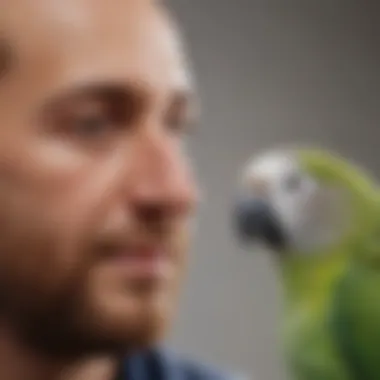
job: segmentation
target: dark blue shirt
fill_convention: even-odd
[[[133,356],[125,360],[120,373],[116,380],[234,380],[234,378],[215,369],[195,361],[180,357],[174,353],[168,351],[164,349],[158,349]]]

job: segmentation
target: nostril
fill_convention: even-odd
[[[136,213],[136,221],[146,233],[157,235],[166,234],[170,233],[173,229],[178,220],[175,212],[173,212],[173,208],[171,205],[163,203],[158,203],[156,204],[151,204],[141,205],[137,208]]]
[[[140,206],[138,210],[138,216],[140,220],[144,223],[152,224],[161,223],[165,217],[166,212],[165,211],[163,207],[159,205],[143,205],[145,206]]]

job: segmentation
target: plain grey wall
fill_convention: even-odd
[[[201,131],[196,138],[193,151],[201,181],[207,191],[208,199],[201,211],[200,227],[192,254],[192,265],[178,322],[172,336],[173,344],[180,349],[229,369],[243,371],[260,380],[279,380],[284,378],[277,338],[278,322],[280,315],[280,293],[270,258],[263,254],[246,254],[236,246],[229,222],[231,203],[238,169],[251,153],[274,144],[293,141],[310,142],[336,149],[374,170],[380,171],[378,147],[380,134],[380,109],[379,105],[380,85],[380,39],[379,6],[375,1],[353,0],[171,0],[172,5],[182,25],[199,85],[204,111]]]

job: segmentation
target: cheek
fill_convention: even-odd
[[[117,153],[104,157],[96,157],[86,154],[82,150],[54,140],[55,141],[46,141],[30,142],[0,162],[0,187],[5,203],[11,198],[14,204],[19,203],[18,210],[40,219],[49,219],[56,227],[75,228],[75,224],[82,224],[89,216],[90,210],[94,207],[113,191],[112,184],[116,184],[122,167],[122,161]],[[66,231],[72,233],[75,231]]]
[[[70,224],[70,220],[65,220],[65,215],[61,214],[60,216],[45,203],[37,203],[36,199],[26,198],[20,203],[8,202],[7,207],[1,208],[0,217],[1,222],[0,235],[0,278],[13,278],[16,287],[32,294],[38,294],[42,297],[58,292],[62,286],[68,279],[72,280],[74,274],[82,264],[84,257],[80,255],[80,245],[72,232],[74,228]]]
[[[73,158],[65,160],[56,157],[49,160],[40,152],[33,155],[29,152],[29,161],[22,155],[0,163],[0,253],[0,270],[12,271],[32,285],[37,281],[53,288],[70,276],[85,262],[86,243],[97,222],[93,215],[99,216],[98,208],[102,209],[113,191],[111,186],[119,169],[112,160],[106,161],[101,166],[78,159],[75,166]]]

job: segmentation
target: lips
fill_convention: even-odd
[[[116,271],[124,273],[130,278],[136,278],[159,279],[167,276],[171,266],[170,259],[168,252],[164,247],[156,245],[136,245],[132,246],[108,247],[104,257],[107,264],[115,268]]]

